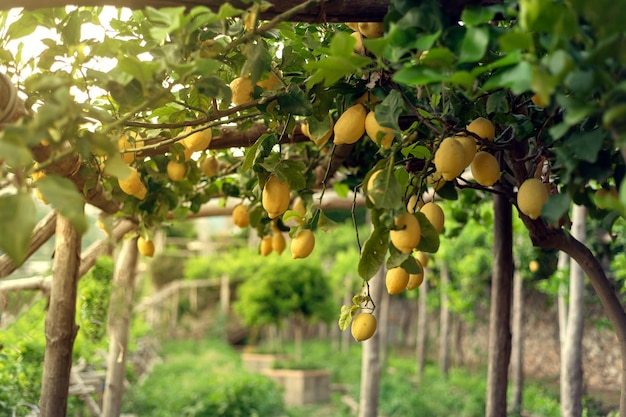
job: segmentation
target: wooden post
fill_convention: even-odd
[[[196,286],[192,286],[190,287],[189,288],[189,292],[190,308],[193,313],[196,313],[198,309],[198,287]]]
[[[62,417],[66,416],[67,403],[71,369],[73,344],[77,333],[78,328],[75,322],[77,293],[78,273],[80,262],[81,238],[69,221],[62,216],[58,215],[56,221],[56,229],[55,252],[53,264],[53,275],[49,307],[45,321],[46,346],[45,350],[40,407],[42,417]]]
[[[230,292],[229,279],[228,275],[222,275],[220,285],[220,311],[225,314],[228,314],[230,307]]]
[[[171,300],[170,309],[171,313],[170,314],[170,319],[168,333],[170,337],[172,337],[176,328],[178,317],[178,311],[180,296],[180,292],[181,290],[179,281],[177,282],[174,289]]]
[[[426,359],[426,346],[428,333],[427,328],[427,307],[428,285],[428,280],[424,278],[424,282],[419,286],[418,311],[416,344],[417,380],[421,381],[425,369]],[[427,275],[427,270],[425,267],[424,270],[425,278]]]
[[[125,377],[128,340],[130,323],[133,307],[134,285],[138,254],[136,238],[124,240],[121,252],[116,263],[113,285],[108,312],[107,331],[109,339],[109,351],[107,361],[107,371],[103,401],[103,417],[120,417]]]

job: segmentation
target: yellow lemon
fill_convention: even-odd
[[[475,134],[481,138],[489,141],[493,141],[495,137],[495,128],[491,121],[483,117],[479,117],[474,120],[468,125],[467,124],[466,130]]]
[[[359,53],[364,51],[363,38],[362,34],[360,32],[356,31],[351,34],[351,35],[355,40],[355,44],[354,48],[353,48],[355,52]]]
[[[329,140],[333,133],[333,121],[331,117],[330,119],[329,128],[327,132],[321,137],[317,138],[311,134],[308,123],[301,123],[301,130],[304,135],[314,142],[320,147],[324,146],[328,140]]]
[[[410,213],[415,213],[419,208],[423,207],[424,203],[423,200],[419,199],[419,195],[413,194],[409,199],[407,203],[407,211]]]
[[[529,270],[534,273],[538,272],[540,267],[539,263],[535,260],[531,260],[529,264]]]
[[[135,132],[130,132],[129,135],[123,134],[118,140],[118,150],[124,151],[128,149],[135,149],[144,146],[144,141],[140,140],[137,140],[138,136]],[[127,164],[129,164],[135,160],[137,155],[135,152],[123,152],[122,157],[123,161]]]
[[[231,215],[233,223],[237,226],[241,228],[247,227],[250,223],[250,219],[249,212],[246,206],[242,204],[239,204],[234,207]]]
[[[539,95],[540,94],[534,94],[531,98],[532,103],[541,108],[545,108],[546,106],[546,102],[545,104]]]
[[[517,204],[520,211],[532,219],[537,219],[541,214],[542,207],[548,199],[549,195],[545,185],[538,178],[530,178],[525,180],[519,188],[517,196]]]
[[[491,186],[500,178],[500,168],[497,159],[491,154],[484,151],[479,151],[475,156],[471,164],[471,170],[473,178],[481,185],[486,187]]]
[[[463,145],[453,137],[446,137],[441,143],[435,153],[433,161],[437,170],[445,181],[451,181],[461,174],[465,168],[465,151]]]
[[[606,209],[610,205],[611,201],[615,201],[619,200],[619,194],[615,186],[611,186],[609,189],[601,188],[597,189],[594,194],[594,201],[597,207],[602,209]]]
[[[351,144],[357,142],[362,137],[365,132],[365,127],[366,111],[364,106],[360,104],[355,104],[347,109],[339,118],[335,124],[333,129],[334,133],[334,144]]]
[[[355,104],[365,104],[370,105],[370,106],[374,104],[382,101],[382,100],[375,96],[368,90],[355,100]]]
[[[362,312],[356,316],[352,322],[351,327],[351,333],[356,342],[361,342],[371,338],[374,334],[377,327],[377,323],[376,319],[373,314],[366,312]]]
[[[238,105],[244,104],[249,102],[253,100],[253,96],[254,86],[252,82],[249,78],[243,77],[238,77],[233,80],[230,84],[230,88],[232,92],[232,96],[231,100],[233,104]]]
[[[268,256],[272,251],[272,236],[267,235],[262,238],[260,245],[260,252],[262,256]]]
[[[288,184],[281,181],[274,175],[272,173],[266,182],[262,192],[262,205],[271,219],[273,219],[283,214],[289,206],[290,200],[290,190]]]
[[[416,251],[413,256],[419,263],[419,264],[425,268],[427,267],[430,259],[430,257],[427,253],[420,251]]]
[[[358,29],[361,34],[367,38],[378,38],[384,35],[384,26],[382,22],[358,22]]]
[[[218,160],[214,157],[207,157],[201,164],[201,171],[209,178],[215,177],[217,175],[218,169],[219,163],[218,165]]]
[[[370,177],[367,184],[367,190],[368,199],[374,204],[376,204],[375,198],[375,194],[373,192],[375,189],[375,178],[383,171],[381,170],[376,170]]]
[[[367,115],[365,121],[365,128],[366,132],[370,139],[379,145],[386,149],[390,148],[395,135],[393,129],[389,127],[384,127],[380,125],[376,119],[374,111],[370,111]]]
[[[406,287],[407,290],[412,290],[419,287],[422,283],[424,279],[424,269],[422,265],[417,260],[418,266],[419,266],[421,270],[419,273],[415,274],[409,274],[409,279],[407,284]]]
[[[295,236],[292,240],[290,248],[293,259],[304,258],[308,257],[312,252],[314,248],[315,244],[315,237],[313,233],[310,229],[301,229]]]
[[[445,185],[446,181],[439,172],[435,171],[427,177],[426,181],[427,181],[428,185],[432,187],[435,191],[437,191],[442,187]]]
[[[399,250],[404,253],[409,253],[418,246],[421,239],[421,230],[418,219],[411,213],[404,213],[394,219],[394,222],[398,230],[390,230],[390,238],[393,245]]]
[[[138,250],[141,255],[149,257],[153,257],[155,250],[154,242],[150,240],[146,239],[142,237],[139,237],[137,241],[137,246]]]
[[[302,217],[306,216],[306,207],[302,198],[300,197],[296,197],[293,202],[292,209]]]
[[[475,155],[477,151],[477,143],[475,138],[471,136],[465,135],[458,135],[454,137],[463,146],[464,150],[464,157],[465,155],[464,162],[466,167],[470,165],[473,160]]]
[[[344,24],[354,31],[358,31],[358,22],[347,22]]]
[[[444,226],[445,218],[444,213],[440,206],[435,203],[427,202],[419,211],[426,216],[426,217],[433,226],[438,233],[440,233]]]
[[[139,174],[135,168],[130,167],[130,174],[125,178],[118,178],[118,183],[120,187],[123,192],[129,195],[133,195],[139,199],[144,199],[147,193],[147,190],[145,186],[142,182]]]
[[[270,71],[268,77],[264,79],[257,82],[257,85],[262,88],[269,91],[272,91],[282,85],[280,78],[273,72],[275,71]],[[278,71],[281,76],[282,76],[282,72]]]
[[[273,251],[274,251],[280,255],[285,250],[286,246],[286,241],[283,235],[280,231],[277,231],[273,234],[272,239],[272,247]]]
[[[396,268],[389,269],[386,274],[386,287],[389,294],[392,295],[398,294],[406,289],[406,287],[409,281],[409,274],[404,268],[400,267],[394,267]]]
[[[183,145],[190,153],[202,151],[207,149],[212,139],[212,128],[208,128],[203,130],[195,132],[188,136],[184,138],[180,141]]]
[[[175,161],[169,161],[167,165],[167,174],[170,180],[177,182],[181,181],[184,179],[186,172],[186,165],[183,163],[179,163]]]

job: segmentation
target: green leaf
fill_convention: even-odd
[[[339,182],[334,182],[333,184],[333,188],[337,195],[341,198],[347,198],[348,195],[350,191],[350,187],[347,184]]]
[[[530,63],[523,61],[513,67],[499,71],[492,75],[482,87],[486,90],[490,90],[503,87],[506,88],[510,88],[513,93],[517,95],[529,90],[531,81],[532,71],[532,67]]]
[[[124,178],[128,177],[131,173],[129,166],[119,157],[116,155],[106,159],[104,163],[105,164],[104,171],[107,174],[119,178]]]
[[[306,188],[306,180],[304,173],[306,169],[306,165],[301,161],[285,160],[281,160],[274,168],[274,174],[283,182],[287,182],[291,191],[297,191]]]
[[[36,224],[36,208],[32,196],[25,193],[11,195],[4,195],[0,196],[0,247],[11,259],[17,265],[21,265],[25,259],[29,245],[32,232]]]
[[[398,122],[399,117],[403,110],[404,101],[400,93],[392,89],[382,102],[376,106],[375,113],[376,119],[381,126],[391,127],[396,130],[400,130]]]
[[[419,61],[421,65],[426,65],[436,67],[447,67],[451,66],[454,62],[455,58],[454,54],[448,48],[438,47],[437,48],[433,48],[422,54]]]
[[[337,223],[328,217],[320,210],[319,219],[318,217],[317,227],[321,230],[327,233],[331,232],[333,232],[331,231],[337,227]]]
[[[470,73],[466,71],[457,71],[448,78],[447,82],[451,84],[455,84],[463,87],[467,89],[471,89],[475,81],[475,77]]]
[[[558,225],[559,221],[569,210],[570,205],[571,201],[571,196],[566,193],[557,194],[551,195],[542,208],[541,216],[548,222],[554,225]]]
[[[488,22],[492,19],[495,14],[494,11],[486,7],[468,7],[463,10],[461,15],[461,19],[466,27],[472,26]]]
[[[503,52],[510,52],[516,50],[526,51],[532,49],[534,45],[532,33],[527,32],[511,31],[503,34],[498,38],[498,42]]]
[[[461,48],[459,52],[459,62],[461,63],[478,61],[485,55],[489,41],[489,32],[488,28],[482,27],[468,27],[461,45]]]
[[[409,256],[400,266],[404,269],[410,274],[418,274],[422,271],[417,261],[413,256]]]
[[[410,257],[412,257],[411,254],[403,253],[392,244],[389,244],[389,255],[391,255],[387,258],[386,265],[386,269],[391,269],[400,266]]]
[[[22,11],[19,19],[14,21],[8,28],[5,35],[7,41],[11,39],[16,39],[24,37],[29,35],[34,32],[37,27],[39,23],[33,13]]]
[[[571,135],[566,142],[568,147],[572,152],[576,159],[594,163],[598,160],[598,155],[602,147],[605,137],[605,133],[599,129],[598,129],[587,132],[577,132]]]
[[[362,278],[367,281],[373,277],[377,273],[383,262],[389,245],[389,231],[381,228],[375,228],[363,246],[358,265],[358,272],[361,277]]]
[[[488,97],[486,105],[486,110],[488,115],[496,113],[509,113],[509,101],[506,89],[499,91],[495,92]]]
[[[341,331],[347,330],[350,325],[352,321],[353,316],[356,314],[359,309],[359,305],[344,305],[341,307],[340,316],[338,322],[339,327]]]
[[[88,226],[84,211],[84,199],[78,192],[75,185],[69,179],[55,175],[49,175],[44,177],[37,182],[37,186],[46,200],[62,215],[70,221],[78,233],[82,234],[86,231]]]
[[[532,70],[531,82],[530,86],[532,90],[538,94],[540,98],[543,103],[550,103],[550,98],[554,92],[558,81],[555,77],[551,76],[546,70],[538,66],[534,66]]]
[[[269,52],[263,43],[246,44],[243,52],[246,60],[242,70],[242,74],[247,74],[254,84],[260,79],[263,74],[271,70],[271,62],[272,58]]]
[[[408,157],[409,155],[419,159],[426,159],[430,158],[430,150],[426,146],[416,143],[408,147],[403,148],[401,152],[402,152],[403,156]]]
[[[33,159],[33,155],[23,142],[23,138],[19,136],[20,131],[17,129],[12,129],[9,126],[0,138],[0,154],[5,161],[14,169],[26,167],[32,164]]]
[[[310,116],[313,112],[313,108],[305,92],[295,83],[290,83],[285,92],[281,92],[277,97],[277,100],[280,106],[279,113],[286,115],[289,114],[295,115]]]
[[[439,71],[429,67],[423,66],[409,66],[411,67],[406,67],[396,72],[392,77],[394,81],[403,84],[413,86],[441,82],[447,77]]]
[[[374,205],[380,209],[400,209],[402,206],[402,190],[400,185],[394,174],[393,165],[393,160],[389,159],[386,165],[375,177],[372,185],[372,189],[367,189],[368,196],[374,201]],[[369,178],[366,179],[369,183]]]
[[[421,237],[420,242],[417,249],[421,251],[431,253],[435,253],[438,251],[440,243],[439,233],[435,229],[425,215],[419,212],[415,213],[415,214],[419,222],[421,231]]]

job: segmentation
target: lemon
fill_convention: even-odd
[[[315,237],[313,233],[310,229],[301,229],[295,236],[292,240],[290,249],[293,259],[304,258],[308,257],[312,252],[314,248],[315,244]]]
[[[358,22],[347,22],[344,24],[354,31],[358,31]]]
[[[260,245],[260,252],[262,256],[268,256],[272,251],[272,236],[267,235],[262,238]]]
[[[138,250],[141,255],[149,257],[153,257],[155,250],[154,242],[151,240],[146,239],[142,237],[139,237],[137,241],[137,246]]]
[[[384,35],[384,26],[382,22],[358,22],[358,29],[361,34],[367,38],[378,38]]]
[[[212,128],[208,128],[203,130],[195,132],[184,138],[180,141],[183,145],[190,153],[202,151],[207,149],[212,139]]]
[[[248,226],[250,222],[249,212],[246,206],[242,204],[239,204],[234,207],[231,215],[233,223],[240,228],[244,228]]]
[[[529,264],[529,270],[534,273],[538,272],[540,267],[539,263],[535,260],[531,260]]]
[[[170,180],[177,182],[181,181],[184,179],[186,172],[186,167],[184,163],[179,163],[175,161],[169,161],[167,165],[167,174]]]
[[[368,199],[374,204],[376,204],[375,198],[373,193],[371,192],[375,190],[375,178],[383,171],[381,170],[376,170],[370,177],[367,184],[367,190]]]
[[[333,122],[332,118],[328,118],[330,119],[329,128],[327,132],[321,137],[317,138],[310,133],[309,127],[308,123],[301,123],[301,130],[304,135],[314,142],[320,147],[324,146],[328,140],[329,140],[333,133]]]
[[[545,108],[546,106],[546,102],[545,104],[539,95],[540,94],[534,94],[531,98],[532,103],[541,108]]]
[[[138,148],[144,146],[144,141],[135,139],[139,136],[135,132],[131,132],[127,135],[123,133],[118,140],[118,150],[121,151]],[[129,164],[135,160],[137,154],[134,152],[123,152],[122,157],[123,161],[127,164]],[[130,140],[129,135],[132,138],[132,141]]]
[[[351,35],[355,40],[355,44],[354,48],[353,48],[355,52],[359,52],[359,53],[364,51],[363,38],[362,34],[360,32],[356,31],[351,34]]]
[[[217,175],[218,169],[219,163],[218,165],[218,160],[214,157],[209,157],[204,160],[201,164],[201,171],[209,178],[215,177]]]
[[[386,287],[389,294],[392,295],[398,294],[403,291],[406,287],[409,281],[409,274],[404,268],[400,267],[396,267],[388,270],[386,274]]]
[[[413,256],[419,263],[419,264],[425,268],[427,267],[430,259],[430,257],[427,253],[420,251],[416,251]]]
[[[262,192],[262,205],[271,219],[273,219],[283,214],[289,206],[290,200],[290,190],[288,184],[280,181],[273,173],[266,182]]]
[[[530,178],[525,180],[519,188],[517,196],[517,204],[520,211],[532,219],[537,219],[541,214],[542,207],[548,199],[549,195],[545,186],[538,178]]]
[[[272,237],[272,247],[273,251],[274,251],[280,255],[285,250],[286,246],[286,241],[283,235],[280,231],[275,231],[275,232]]]
[[[294,200],[292,207],[292,209],[302,217],[306,216],[306,207],[302,198],[298,196]]]
[[[375,317],[373,314],[366,312],[362,312],[356,316],[352,322],[351,327],[351,332],[353,337],[357,342],[361,342],[371,338],[374,334],[376,330],[377,326],[377,322]]]
[[[133,195],[139,199],[144,199],[147,193],[147,189],[142,182],[139,174],[135,168],[130,167],[130,174],[125,178],[118,178],[118,183],[120,187],[123,192],[129,195]]]
[[[474,178],[480,185],[488,187],[493,185],[500,177],[500,168],[497,159],[491,154],[484,151],[479,151],[475,156],[471,164],[471,171]]]
[[[475,138],[471,136],[465,135],[458,135],[454,137],[463,146],[464,150],[464,157],[465,155],[464,162],[466,167],[470,165],[473,160],[475,155],[477,151],[477,143]]]
[[[404,213],[394,219],[394,223],[400,230],[390,230],[390,238],[393,245],[399,250],[404,253],[410,253],[413,249],[417,247],[421,239],[421,230],[418,219],[411,213]]]
[[[412,290],[419,287],[422,283],[424,279],[424,269],[422,265],[417,260],[418,266],[419,266],[421,270],[419,273],[415,274],[409,274],[409,279],[407,284],[406,287],[407,290]]]
[[[467,124],[466,130],[475,134],[481,138],[489,141],[493,141],[495,137],[495,128],[493,124],[487,118],[479,117],[474,120],[468,125]]]
[[[335,124],[333,129],[334,133],[334,144],[352,144],[359,140],[365,132],[365,127],[366,111],[364,106],[360,104],[355,104],[347,109],[339,118]]]
[[[238,77],[233,80],[230,84],[230,88],[232,92],[232,96],[231,100],[233,104],[238,105],[244,104],[249,102],[253,100],[253,96],[254,86],[252,82],[249,78],[243,77]]]
[[[601,188],[595,191],[594,196],[594,201],[597,207],[601,209],[606,209],[610,205],[611,201],[615,201],[619,200],[619,194],[615,186],[611,186],[609,189]]]
[[[375,96],[368,90],[355,100],[355,104],[366,104],[371,105],[380,102],[382,100]]]
[[[268,76],[269,77],[264,79],[257,82],[257,85],[262,88],[269,91],[272,91],[282,85],[280,78],[273,72],[275,71],[270,71]],[[281,76],[282,76],[282,72],[278,71]]]
[[[441,143],[435,153],[433,161],[437,170],[445,181],[452,181],[465,170],[465,151],[463,145],[453,137],[446,137]]]
[[[420,212],[425,215],[428,220],[433,226],[438,233],[440,233],[444,227],[445,217],[444,213],[440,206],[432,202],[427,202],[420,210]]]
[[[415,194],[410,197],[407,203],[407,211],[410,213],[415,213],[419,208],[423,207],[424,203],[419,197],[419,196]]]
[[[394,138],[394,129],[388,127],[384,127],[380,125],[376,119],[375,112],[371,110],[367,115],[365,121],[365,129],[367,134],[370,138],[373,141],[384,148],[389,149]]]
[[[435,171],[427,177],[426,182],[436,191],[437,191],[442,187],[445,185],[446,181],[439,172]]]

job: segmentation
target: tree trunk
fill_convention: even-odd
[[[583,374],[582,365],[582,341],[584,317],[584,289],[585,273],[577,263],[571,262],[570,269],[569,304],[567,318],[567,327],[565,331],[565,340],[561,347],[561,416],[566,417],[582,417]],[[584,206],[575,205],[573,209],[572,224],[572,235],[584,245],[586,239],[585,223],[587,211]]]
[[[523,388],[523,344],[524,340],[523,335],[523,280],[518,269],[515,269],[513,279],[513,296],[512,339],[511,362],[512,395],[511,402],[511,407],[514,413],[519,414],[522,410]]]
[[[507,415],[507,394],[508,374],[511,346],[510,319],[511,305],[511,288],[513,271],[512,238],[512,205],[502,194],[494,194],[494,253],[491,298],[487,387],[486,410],[486,417],[503,417]]]
[[[440,369],[444,377],[447,379],[449,367],[449,328],[450,316],[448,295],[447,293],[450,280],[449,270],[446,265],[441,265],[441,276],[440,295],[441,299],[440,314],[440,327],[439,350],[439,361]]]
[[[377,310],[381,311],[377,318],[381,321],[380,322],[386,325],[377,327],[377,332],[380,332],[380,356],[379,363],[381,368],[384,368],[386,364],[389,344],[389,319],[390,295],[384,290],[380,293],[380,298],[377,304]]]
[[[427,268],[424,268],[424,282],[419,286],[418,312],[416,346],[417,378],[420,382],[423,376],[426,360],[426,346],[428,333],[427,330],[427,306],[428,286],[428,282],[426,278],[428,272]]]
[[[360,393],[358,417],[377,417],[378,413],[379,387],[381,367],[380,366],[380,350],[381,336],[378,330],[371,338],[362,343],[362,363]],[[371,298],[376,306],[380,304],[385,287],[385,279],[384,266],[381,266],[377,274],[369,281]],[[387,325],[377,313],[380,310],[376,309],[375,314],[378,321],[377,328],[380,329]]]
[[[559,285],[557,300],[559,328],[559,335],[560,347],[564,344],[566,339],[567,319],[567,297],[568,287],[564,282]],[[569,262],[569,255],[561,250],[558,257],[557,270],[562,272],[568,268]]]
[[[109,350],[107,362],[107,370],[103,403],[103,417],[118,417],[121,411],[124,388],[129,330],[132,314],[136,267],[138,255],[137,244],[137,238],[132,238],[124,241],[121,251],[116,263],[114,278],[108,313],[107,332],[109,339]]]
[[[66,415],[71,371],[73,345],[78,328],[75,322],[78,275],[80,259],[81,238],[68,220],[58,214],[56,224],[55,252],[53,264],[53,277],[50,295],[49,309],[46,315],[45,328],[46,344],[44,362],[40,408],[42,417],[62,417]]]

